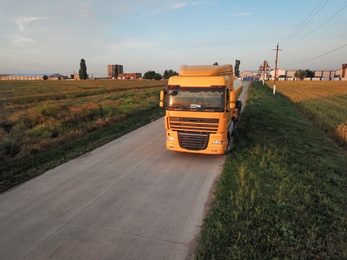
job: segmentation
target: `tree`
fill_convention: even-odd
[[[154,79],[157,80],[161,80],[162,79],[162,75],[158,73],[157,72],[154,76]]]
[[[46,75],[44,75],[43,78],[43,80],[48,80],[48,76]]]
[[[218,62],[216,62],[212,65],[217,66],[219,65]]]
[[[240,77],[240,73],[239,68],[240,64],[240,60],[237,60],[236,58],[234,70],[235,70],[235,75],[236,77]]]
[[[168,70],[165,70],[163,74],[163,78],[166,79],[167,79],[172,76],[178,75],[178,74],[177,72],[172,70],[172,69]]]
[[[143,79],[147,79],[154,80],[152,79],[159,80],[162,78],[161,74],[157,73],[154,71],[149,71],[145,73],[143,77]]]
[[[301,79],[299,80],[303,80],[305,76],[305,73],[307,73],[303,70],[297,70],[294,75],[295,77]]]
[[[313,71],[311,71],[307,69],[305,71],[305,77],[315,77],[315,72]]]
[[[87,69],[86,63],[84,59],[81,59],[79,73],[80,80],[86,80],[88,78]]]
[[[155,71],[146,71],[148,72],[144,73],[143,79],[154,79],[154,77],[156,73]]]

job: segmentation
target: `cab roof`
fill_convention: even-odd
[[[196,65],[190,66],[186,65],[182,65],[179,72],[179,76],[188,76],[192,77],[197,76],[197,77],[210,76],[232,75],[233,75],[233,69],[232,65],[226,64],[228,65]]]

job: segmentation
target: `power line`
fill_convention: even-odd
[[[313,58],[300,62],[296,63],[288,64],[281,63],[281,64],[286,65],[295,65],[305,63],[319,58],[329,54],[343,48],[347,46],[347,44],[345,44],[337,48],[325,53]]]
[[[330,17],[317,27],[309,33],[304,36],[298,40],[287,47],[287,48],[292,46],[294,45],[308,36],[318,29],[330,20],[344,9],[347,7],[347,5],[345,5],[334,14]]]
[[[273,49],[270,54],[267,56],[266,57],[268,58],[264,59],[268,61],[272,58],[273,54]]]
[[[292,31],[282,42],[282,44],[290,40],[302,30],[305,26],[307,24],[312,20],[314,16],[318,14],[318,13],[328,2],[328,0],[326,0],[326,1],[313,15],[311,14],[320,6],[323,1],[323,0],[313,9],[313,10],[297,27],[297,28]],[[305,21],[312,15],[312,17],[305,23]]]

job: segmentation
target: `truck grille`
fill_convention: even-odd
[[[170,117],[170,126],[171,130],[178,131],[187,131],[191,132],[208,133],[216,133],[218,129],[219,121],[219,119],[201,118],[176,117]]]
[[[200,134],[198,133],[189,133],[179,132],[178,134],[178,138],[180,146],[181,147],[185,149],[192,150],[205,150],[208,144],[209,138],[209,134],[207,133]]]

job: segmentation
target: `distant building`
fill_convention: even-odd
[[[258,75],[264,80],[268,80],[270,77],[270,73],[271,69],[269,65],[268,66],[268,62],[266,59],[260,66],[258,71]]]
[[[347,79],[347,73],[346,68],[347,70],[347,64],[345,63],[346,64],[342,64],[342,68],[341,70],[337,70],[336,73],[336,77],[340,77],[342,79]]]
[[[243,71],[240,73],[240,77],[243,79],[251,79],[255,77],[256,77],[257,73],[258,72],[252,71]]]
[[[9,74],[0,74],[0,80],[43,80],[43,75],[23,75],[17,74],[19,75]]]
[[[114,65],[108,65],[108,72],[107,74],[109,79],[115,78],[116,79],[117,79],[119,74],[123,74],[123,65],[116,64]]]
[[[58,73],[56,73],[54,74],[49,76],[48,79],[51,80],[60,80],[67,79],[67,76],[62,75]]]
[[[126,80],[133,79],[138,79],[142,78],[142,74],[140,73],[120,73],[122,74],[118,74],[118,79],[128,79]]]
[[[29,75],[11,74],[0,74],[0,80],[43,80],[43,77],[46,75]],[[67,79],[67,76],[62,75],[58,73],[48,76],[48,79],[51,80],[62,80]]]
[[[71,74],[70,77],[72,80],[80,80],[79,74],[75,72],[73,73],[75,74]]]
[[[338,71],[332,70],[315,70],[317,71],[313,71],[315,76],[313,77],[306,77],[305,80],[321,81],[322,80],[344,80],[344,77],[340,74],[342,74],[343,70],[336,70]],[[287,70],[277,69],[277,79],[280,80],[296,80],[295,74],[297,70]],[[270,73],[272,79],[274,79],[275,75],[275,70],[272,70]]]

